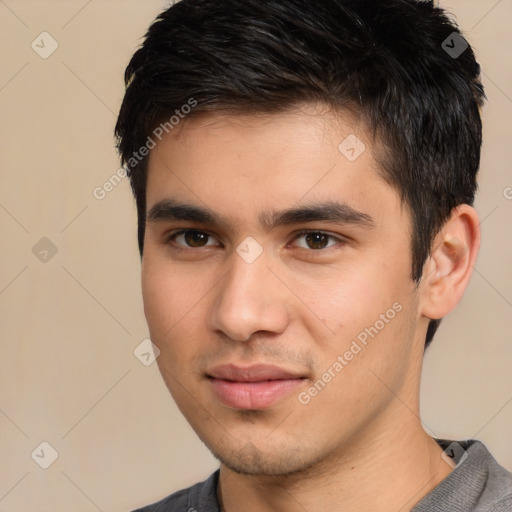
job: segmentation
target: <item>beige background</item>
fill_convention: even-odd
[[[146,504],[209,475],[218,465],[180,415],[162,383],[156,365],[145,367],[132,352],[148,334],[143,315],[140,291],[135,209],[126,179],[99,201],[92,195],[119,167],[111,134],[123,93],[122,72],[149,24],[166,3],[158,0],[32,0],[0,0],[0,146],[0,217],[1,239],[0,293],[0,512],[122,512]],[[489,103],[485,109],[485,138],[477,208],[483,220],[483,246],[471,285],[458,311],[446,320],[426,358],[422,398],[423,421],[435,436],[459,439],[476,437],[484,441],[502,464],[512,470],[512,239],[511,235],[512,199],[512,147],[510,121],[512,114],[512,27],[512,0],[448,0],[441,3],[455,13],[482,64]],[[30,456],[43,440],[53,445],[59,458],[45,471]],[[47,60],[40,57],[30,46],[46,30],[60,46]],[[48,237],[59,251],[42,263],[31,250],[42,237]]]

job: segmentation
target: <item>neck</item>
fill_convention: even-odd
[[[386,512],[390,510],[408,511],[449,474],[452,468],[441,458],[442,449],[423,429],[417,416],[400,402],[395,401],[395,406],[384,415],[388,418],[382,418],[363,433],[356,436],[320,463],[299,474],[277,476],[255,475],[243,475],[235,473],[221,464],[218,494],[222,512],[233,512],[239,510],[246,512],[294,512],[298,510],[342,510],[346,512],[360,512],[370,510],[377,512]]]

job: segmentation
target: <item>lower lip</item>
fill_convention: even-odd
[[[270,407],[302,385],[306,379],[275,380],[254,382],[236,382],[211,378],[211,382],[215,393],[222,403],[232,408],[248,410],[256,410]]]

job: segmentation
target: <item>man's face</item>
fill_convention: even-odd
[[[411,278],[410,217],[397,192],[380,177],[364,130],[347,115],[341,121],[308,105],[300,111],[268,116],[211,114],[189,120],[158,143],[150,156],[147,187],[148,218],[142,266],[143,299],[152,342],[161,350],[158,362],[163,377],[179,408],[206,445],[226,466],[243,473],[277,475],[303,470],[363,443],[381,443],[387,431],[418,420],[414,414],[426,323],[418,311],[418,292]],[[339,148],[340,143],[353,133],[366,142],[366,149],[354,160],[359,150],[350,138]]]

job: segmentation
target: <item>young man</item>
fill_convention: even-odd
[[[163,378],[180,409],[203,442],[220,461],[220,468],[207,480],[141,510],[205,512],[372,511],[512,511],[512,478],[479,441],[434,440],[423,430],[419,415],[419,388],[423,354],[442,318],[457,305],[468,283],[479,246],[479,221],[472,206],[480,157],[483,90],[473,52],[452,22],[429,2],[410,0],[182,0],[158,17],[126,70],[127,89],[116,128],[122,160],[127,167],[137,205],[145,314]]]

